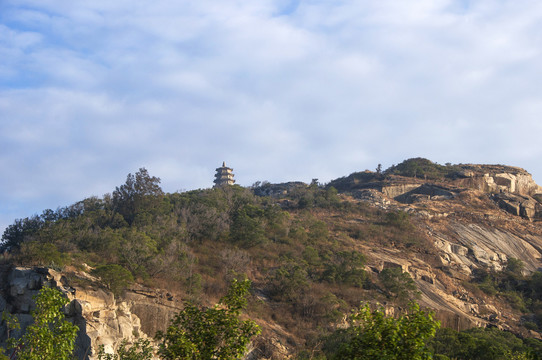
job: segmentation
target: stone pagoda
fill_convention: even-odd
[[[226,167],[226,165],[224,161],[222,167],[216,169],[215,179],[214,182],[214,187],[219,187],[225,185],[233,185],[235,182],[234,178],[233,180],[234,174],[232,173],[233,169],[231,168]]]

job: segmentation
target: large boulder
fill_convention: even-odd
[[[531,220],[537,216],[537,202],[532,198],[528,196],[525,196],[508,193],[499,193],[492,196],[492,197],[499,207],[504,210],[511,214],[516,216],[520,216],[525,218]]]

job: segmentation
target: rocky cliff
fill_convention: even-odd
[[[497,165],[459,165],[463,169],[457,173],[458,180],[456,182],[457,184],[465,187],[474,188],[489,192],[507,192],[515,194],[532,196],[538,193],[542,193],[542,188],[536,184],[531,175],[526,170],[516,167]]]
[[[542,190],[524,169],[497,165],[460,165],[460,171],[440,180],[428,180],[398,176],[386,176],[368,172],[354,174],[337,182],[344,193],[383,210],[404,211],[416,219],[417,228],[422,230],[436,250],[437,259],[422,252],[407,257],[397,248],[383,246],[361,245],[362,251],[370,255],[374,271],[378,273],[385,266],[399,266],[414,278],[421,293],[420,303],[435,310],[443,325],[459,330],[475,326],[495,326],[505,329],[516,328],[522,321],[522,314],[499,301],[464,286],[465,282],[473,278],[474,273],[481,271],[503,271],[510,258],[519,259],[524,265],[524,275],[542,268],[542,229],[540,225],[542,209],[539,195]],[[525,336],[541,337],[538,333],[530,333]]]
[[[3,267],[1,271],[3,288],[0,298],[0,311],[6,310],[17,316],[21,324],[21,333],[32,321],[33,298],[43,286],[57,287],[71,300],[64,310],[68,319],[80,328],[76,342],[76,355],[78,359],[94,360],[101,345],[107,353],[113,353],[124,339],[130,343],[139,338],[152,338],[157,330],[165,330],[170,319],[179,309],[179,303],[167,293],[138,286],[128,289],[120,301],[112,293],[102,288],[97,280],[83,271],[70,270],[61,272],[46,268]],[[3,323],[0,329],[0,339],[6,339],[6,329]]]

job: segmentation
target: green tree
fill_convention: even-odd
[[[411,228],[412,228],[412,224],[410,222],[410,216],[407,212],[403,211],[392,211],[385,214],[385,220],[387,225],[393,226],[399,229],[407,230]]]
[[[385,171],[385,175],[397,175],[409,177],[414,177],[432,179],[440,179],[451,176],[457,172],[459,168],[450,164],[450,166],[443,166],[424,158],[410,158],[397,165],[393,165]]]
[[[28,241],[21,244],[18,256],[21,262],[25,264],[32,264],[40,266],[49,266],[53,267],[63,266],[66,261],[66,256],[60,252],[55,244],[49,243],[45,243],[38,241]]]
[[[8,346],[12,353],[11,359],[15,357],[18,360],[71,360],[74,348],[75,340],[77,335],[78,327],[65,320],[62,307],[68,303],[68,299],[59,291],[55,289],[44,287],[35,298],[36,307],[32,314],[34,323],[26,328],[25,334],[19,339],[10,338]]]
[[[386,316],[383,307],[372,311],[368,304],[361,307],[350,316],[350,327],[344,330],[339,330],[333,335],[335,345],[339,339],[338,351],[331,354],[331,359],[356,360],[413,360],[432,359],[431,354],[426,345],[426,340],[434,336],[441,323],[433,319],[433,314],[421,310],[418,304],[412,302],[409,311],[404,315],[396,319]]]
[[[435,337],[428,341],[428,346],[434,354],[440,358],[449,359],[503,360],[518,359],[542,359],[542,354],[540,351],[542,344],[541,340],[533,339],[522,339],[510,332],[500,330],[496,328],[474,328],[459,332],[448,328],[444,328],[437,331]]]
[[[156,210],[160,206],[161,198],[164,194],[160,186],[160,178],[150,176],[145,168],[140,168],[136,175],[128,174],[126,182],[114,191],[112,200],[115,211],[119,213],[123,216],[127,223],[132,224],[137,217],[146,217],[148,213]]]
[[[36,215],[32,217],[23,219],[19,219],[15,220],[14,224],[8,226],[3,233],[0,245],[0,252],[7,250],[11,251],[15,248],[19,248],[21,243],[27,238],[36,233],[43,227],[44,223],[40,217]]]
[[[109,354],[105,353],[103,345],[100,348],[98,354],[98,360],[152,360],[153,358],[154,350],[150,343],[149,339],[143,339],[139,338],[135,343],[130,346],[128,345],[127,341],[123,340],[116,354]]]
[[[265,230],[263,223],[264,210],[255,205],[247,204],[239,209],[235,212],[230,230],[230,237],[232,241],[245,247],[249,247],[258,245],[265,241]]]
[[[112,291],[117,296],[134,280],[132,275],[130,271],[119,265],[115,264],[105,265],[97,267],[96,269],[92,271],[92,274],[101,278],[102,282],[106,285],[108,289]]]
[[[325,264],[325,269],[322,275],[323,279],[332,283],[345,284],[361,287],[366,280],[367,276],[363,268],[365,263],[365,258],[363,254],[355,251],[341,251],[333,255],[335,256],[335,262],[330,262]]]
[[[519,259],[512,257],[508,259],[506,269],[505,267],[505,272],[509,275],[514,277],[518,279],[520,279],[523,277],[524,263]]]
[[[252,337],[260,333],[260,328],[251,320],[240,321],[239,317],[242,309],[246,308],[247,302],[246,297],[250,287],[250,280],[239,281],[233,280],[227,295],[222,298],[218,304],[210,308],[201,308],[191,303],[187,303],[184,309],[175,316],[165,333],[159,332],[156,339],[160,341],[158,353],[165,360],[189,359],[198,360],[218,359],[222,360],[241,359]]]
[[[301,264],[289,263],[282,266],[276,270],[270,282],[270,292],[273,299],[280,301],[286,301],[295,302],[300,296],[304,292],[308,289],[310,285],[306,268]]]
[[[388,296],[396,299],[400,301],[408,300],[418,295],[416,285],[409,273],[403,272],[401,268],[396,267],[394,268],[385,268],[378,274],[378,278],[384,289],[388,292]]]

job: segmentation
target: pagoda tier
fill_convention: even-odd
[[[231,168],[226,167],[226,165],[224,161],[222,167],[217,168],[216,171],[214,183],[214,187],[217,187],[225,185],[233,185],[235,182],[234,178],[234,174],[232,173],[233,169]]]

